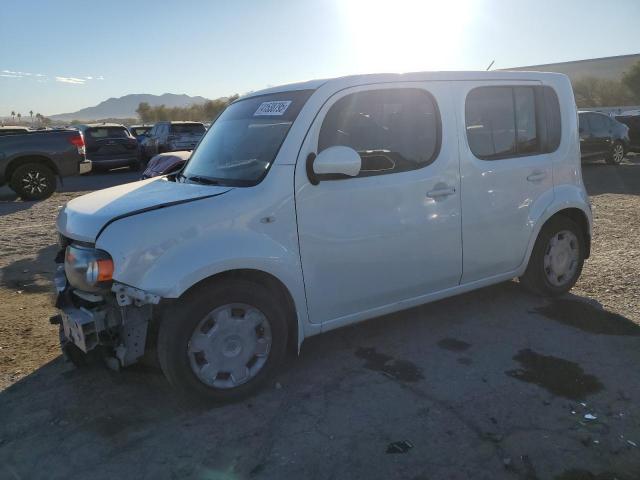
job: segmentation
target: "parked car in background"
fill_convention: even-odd
[[[629,127],[603,113],[596,112],[578,111],[579,121],[579,131],[581,156],[582,160],[604,158],[607,163],[616,165],[620,163],[629,149],[630,144],[629,133]]]
[[[296,352],[305,338],[361,321],[519,277],[523,286],[544,296],[558,296],[572,289],[590,252],[592,215],[582,178],[575,101],[569,78],[555,73],[495,71],[362,75],[288,85],[250,94],[230,105],[215,121],[180,173],[117,186],[73,199],[61,210],[56,223],[62,245],[56,279],[61,337],[63,351],[77,360],[99,346],[114,369],[132,364],[153,346],[169,383],[185,391],[220,401],[238,399],[252,392],[275,372],[290,347]]]
[[[126,127],[119,124],[102,123],[98,124],[89,124],[75,126],[81,132],[82,132],[85,140],[87,157],[91,162],[95,171],[127,166],[133,169],[139,169],[138,141],[134,138]]]
[[[617,121],[626,125],[629,129],[629,151],[640,153],[640,112],[624,113],[615,117]]]
[[[141,148],[142,158],[145,163],[152,157],[160,153],[184,150],[193,150],[206,131],[204,124],[200,122],[182,121],[162,121],[155,124],[147,136],[143,139]]]
[[[177,151],[158,154],[150,159],[142,175],[142,179],[150,178],[175,172],[182,168],[191,155],[191,151]]]
[[[0,126],[0,136],[10,135],[17,134],[22,134],[30,132],[29,128],[20,126]]]
[[[134,138],[135,137],[139,142],[141,141],[143,136],[149,133],[153,126],[151,125],[133,125],[128,127],[128,129]]]
[[[91,163],[85,159],[85,143],[82,135],[78,130],[68,129],[53,131],[53,130],[16,133],[9,135],[0,135],[0,186],[6,184],[22,198],[26,200],[37,200],[47,198],[56,190],[56,176],[62,177],[85,173],[91,171]]]

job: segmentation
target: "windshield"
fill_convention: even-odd
[[[139,136],[150,131],[151,127],[133,127],[129,129],[134,136]]]
[[[235,102],[224,111],[211,127],[194,152],[183,172],[184,177],[197,181],[198,179],[241,186],[255,185],[264,177],[275,158],[290,128],[304,104],[313,92],[312,90],[299,90],[254,97]]]
[[[171,134],[192,134],[201,135],[205,133],[205,128],[203,124],[199,123],[195,123],[191,124],[171,124]]]

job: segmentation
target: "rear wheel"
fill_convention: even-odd
[[[10,180],[10,187],[15,192],[24,200],[39,200],[47,198],[55,191],[56,185],[56,180],[54,172],[48,166],[38,163],[30,163],[19,166],[13,173]]]
[[[537,239],[525,273],[520,279],[521,283],[532,292],[547,296],[556,296],[567,292],[574,286],[581,273],[585,256],[585,242],[582,232],[575,222],[568,218],[559,216],[551,219],[544,225]]]
[[[274,299],[274,295],[264,285],[246,280],[230,280],[223,283],[205,285],[189,293],[168,310],[161,323],[158,340],[158,356],[163,372],[171,384],[187,393],[218,401],[227,401],[239,399],[253,392],[275,372],[285,355],[288,335],[286,314]]]
[[[621,163],[624,158],[625,153],[624,146],[620,141],[616,141],[613,145],[610,153],[606,158],[606,162],[609,164],[617,165]]]

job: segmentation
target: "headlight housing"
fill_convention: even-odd
[[[84,291],[91,292],[97,292],[107,290],[111,287],[114,267],[113,261],[110,255],[104,251],[89,247],[83,247],[75,245],[70,245],[66,247],[64,266],[66,275],[69,282],[72,286]]]

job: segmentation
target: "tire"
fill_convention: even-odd
[[[238,400],[254,392],[273,375],[285,356],[288,337],[286,313],[275,300],[276,296],[262,284],[242,279],[230,279],[223,282],[209,283],[196,288],[167,308],[160,324],[158,338],[158,357],[161,368],[171,385],[188,395],[218,402],[226,402]],[[257,326],[253,326],[261,313],[265,320]],[[245,370],[234,378],[233,369]],[[259,343],[266,352],[257,353]],[[265,346],[270,338],[270,346]]]
[[[12,190],[18,194],[24,200],[41,200],[47,198],[52,195],[56,188],[56,178],[54,173],[48,166],[38,163],[29,163],[20,166],[13,172],[9,183]]]
[[[542,228],[535,243],[526,271],[520,279],[520,283],[531,292],[544,296],[556,296],[566,293],[575,285],[582,271],[585,255],[585,240],[582,232],[576,223],[566,217],[558,216],[549,220]],[[564,270],[563,276],[558,274]],[[554,240],[555,246],[551,245]]]
[[[607,164],[615,165],[619,165],[623,160],[625,155],[625,151],[623,143],[619,141],[615,141],[612,147],[610,152],[605,159]]]

